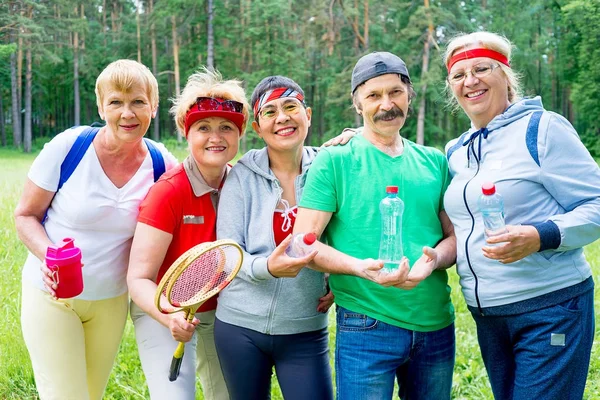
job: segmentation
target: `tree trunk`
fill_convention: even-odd
[[[176,17],[172,15],[171,19],[172,25],[172,33],[173,51],[174,65],[175,87],[175,96],[178,96],[180,93],[180,86],[179,63],[179,47],[176,26]],[[182,142],[182,135],[178,128],[177,133],[177,142],[180,143]]]
[[[3,103],[2,90],[0,90],[0,139],[2,147],[6,147],[7,143],[6,136],[5,128],[4,111]]]
[[[85,30],[83,30],[81,34],[81,38],[80,45],[81,50],[84,51],[85,49],[85,38],[86,40],[85,34]],[[82,20],[85,20],[84,4],[81,4],[80,7],[80,16]]]
[[[354,39],[354,47],[356,56],[360,55],[360,40],[361,38],[357,28],[358,28],[358,14],[357,14],[352,25],[354,29],[355,34]],[[363,125],[363,123],[361,115],[355,112],[354,117],[355,127],[359,127]],[[354,4],[356,9],[358,9],[358,0],[355,0]],[[341,0],[340,3],[343,4]]]
[[[23,39],[21,34],[24,30],[21,28],[19,28],[18,46],[17,55],[17,68],[18,98],[18,104],[20,109],[23,103],[22,90],[22,73],[23,53],[22,48],[23,50]]]
[[[117,27],[116,23],[117,15],[116,16],[117,10],[117,5],[113,0],[112,4],[111,15],[111,32],[114,38],[117,32]]]
[[[151,41],[152,63],[152,71],[155,77],[158,79],[157,49],[156,39],[155,26],[154,22],[152,22],[150,28]],[[156,116],[153,123],[153,128],[152,139],[159,142],[160,136],[160,123],[159,119],[160,111],[160,107],[157,111]],[[153,9],[153,0],[148,0],[148,10],[150,15],[152,15]]]
[[[207,0],[208,15],[207,42],[207,67],[210,69],[214,69],[214,44],[213,21],[213,0]]]
[[[24,134],[24,152],[29,153],[31,152],[32,138],[32,63],[31,46],[31,42],[28,41],[26,52],[26,77],[25,100],[25,111]]]
[[[74,110],[74,125],[79,127],[80,123],[80,102],[79,79],[79,34],[77,30],[75,30],[73,36],[73,68]],[[77,18],[78,11],[78,7],[75,7],[76,16]]]
[[[332,57],[334,49],[335,41],[335,21],[333,9],[336,0],[330,0],[328,16],[329,16],[328,37],[328,55]]]
[[[369,50],[369,1],[371,0],[364,0],[364,26],[363,30],[364,44],[365,50]]]
[[[11,70],[11,89],[12,111],[13,140],[13,146],[16,148],[20,148],[21,144],[21,109],[18,100],[17,68],[17,55],[14,51],[10,56]]]
[[[424,45],[423,54],[421,76],[422,87],[421,90],[421,95],[417,123],[417,130],[416,143],[422,145],[424,144],[424,124],[426,112],[426,99],[427,85],[426,81],[428,70],[430,48],[430,44],[433,40],[433,26],[429,12],[429,0],[424,0],[424,4],[429,21],[429,24]]]
[[[137,60],[140,64],[142,62],[141,59],[141,44],[140,23],[140,13],[139,8],[140,10],[140,6],[139,3],[136,7],[136,18],[137,38]]]
[[[106,20],[106,14],[107,14],[106,10],[107,4],[106,5],[106,0],[103,0],[102,11],[102,24],[103,30],[102,28],[103,36],[103,42],[105,49],[107,46],[107,40],[106,27],[107,29]]]

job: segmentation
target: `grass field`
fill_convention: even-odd
[[[19,318],[21,268],[26,256],[26,250],[17,238],[12,215],[33,156],[0,149],[0,266],[0,298],[4,300],[0,312],[0,387],[0,399],[37,399],[33,376],[27,352],[21,334]],[[452,295],[457,314],[456,319],[456,336],[457,346],[453,385],[453,399],[493,399],[477,344],[475,328],[458,287],[458,280],[453,268],[450,273],[451,277]],[[132,324],[128,322],[121,348],[107,388],[105,399],[149,399],[137,353]],[[584,399],[600,399],[600,322],[597,327],[590,371]],[[595,281],[600,283],[600,240],[586,248],[586,254],[593,268]],[[596,320],[600,320],[600,286],[596,288]],[[334,321],[330,314],[331,349],[334,345]],[[282,399],[279,389],[274,384],[273,399]],[[182,160],[184,151],[180,149],[173,152]],[[39,327],[51,334],[52,326]]]

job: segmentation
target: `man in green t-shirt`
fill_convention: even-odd
[[[362,132],[344,146],[323,148],[314,161],[308,175],[294,228],[294,233],[315,232],[321,239],[311,268],[331,273],[330,282],[337,306],[336,357],[336,376],[337,396],[341,399],[391,399],[397,376],[401,399],[449,399],[454,361],[454,312],[451,302],[446,269],[454,264],[456,256],[456,242],[452,226],[443,208],[443,194],[449,182],[447,161],[444,155],[436,149],[418,145],[401,137],[400,130],[404,124],[414,92],[405,63],[398,57],[388,52],[376,52],[364,56],[357,62],[352,75],[352,97],[354,106],[363,119]],[[383,261],[377,260],[381,233],[379,203],[385,195],[386,186],[398,186],[398,195],[404,202],[402,233],[405,257],[394,272],[383,271]]]

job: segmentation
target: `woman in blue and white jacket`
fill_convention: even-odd
[[[444,60],[449,72],[447,81],[453,100],[471,119],[472,128],[446,146],[452,180],[445,196],[445,208],[454,226],[457,238],[457,267],[464,296],[477,325],[479,344],[496,399],[581,399],[584,391],[594,333],[593,283],[591,270],[581,248],[600,237],[600,170],[569,122],[561,116],[544,110],[540,98],[520,99],[518,78],[510,67],[511,45],[505,38],[487,31],[455,37],[448,46]],[[504,196],[507,233],[485,240],[483,220],[476,204],[485,181],[495,182],[497,192]]]

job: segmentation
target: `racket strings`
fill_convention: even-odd
[[[222,287],[232,280],[237,270],[236,268],[239,262],[240,254],[237,248],[229,245],[214,248],[204,253],[191,255],[186,261],[187,267],[183,270],[179,276],[170,278],[175,279],[172,284],[168,297],[169,302],[175,306],[179,307],[183,307],[199,303],[210,297]]]

